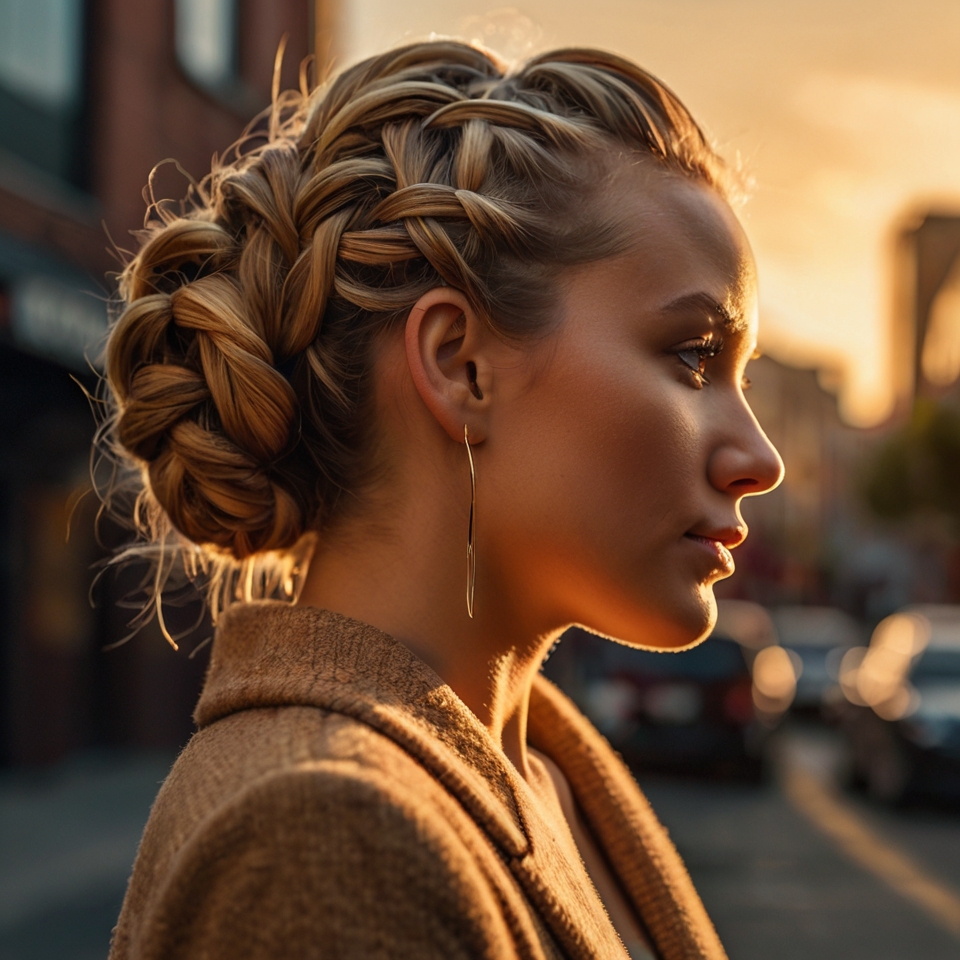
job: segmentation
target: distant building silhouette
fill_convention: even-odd
[[[894,321],[894,372],[901,416],[909,410],[915,396],[937,399],[956,392],[960,376],[960,214],[931,211],[913,219],[901,228],[897,237],[895,272],[897,288]]]

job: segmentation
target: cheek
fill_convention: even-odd
[[[673,539],[687,511],[688,491],[694,486],[697,467],[696,440],[680,409],[664,402],[664,396],[648,389],[599,398],[597,403],[586,407],[576,445],[580,452],[577,475],[586,481],[580,485],[585,495],[575,508],[587,527],[583,533],[601,538],[616,551],[612,560],[653,559],[666,538]]]
[[[558,620],[580,623],[626,642],[666,647],[686,646],[708,629],[712,610],[682,536],[699,518],[706,478],[702,454],[705,444],[692,414],[694,406],[676,382],[659,383],[652,377],[619,381],[609,376],[590,389],[542,392],[538,402],[517,419],[534,429],[512,431],[504,472],[494,479],[478,517],[491,517],[491,545],[506,584],[521,585],[525,604],[538,605]]]
[[[635,363],[626,371],[608,363],[587,371],[581,362],[576,375],[547,377],[523,397],[524,410],[517,410],[510,461],[521,472],[498,492],[505,504],[519,495],[514,512],[522,526],[534,525],[536,537],[548,537],[556,549],[561,547],[606,555],[606,561],[634,562],[654,555],[665,539],[680,536],[689,522],[689,491],[697,488],[697,476],[701,469],[696,424],[678,398],[679,386],[654,370],[639,376]]]

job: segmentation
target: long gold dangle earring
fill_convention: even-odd
[[[465,443],[468,455],[470,473],[471,493],[467,541],[467,566],[466,599],[468,616],[472,619],[474,615],[474,599],[476,572],[475,534],[476,510],[476,478],[474,461],[468,435],[468,428],[465,423],[464,430]]]

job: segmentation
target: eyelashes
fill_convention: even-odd
[[[707,361],[716,357],[721,353],[724,347],[724,342],[722,338],[701,339],[686,343],[676,350],[675,354],[693,376],[698,387],[702,387],[710,383],[705,371]],[[741,390],[745,392],[751,388],[753,382],[744,374],[741,378]]]
[[[682,344],[675,352],[677,357],[693,375],[698,386],[704,386],[710,382],[705,373],[706,363],[720,354],[723,349],[724,343],[721,338],[714,338],[708,339],[702,338]]]

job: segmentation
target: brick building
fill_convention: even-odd
[[[88,483],[90,443],[95,425],[83,388],[96,389],[95,367],[106,324],[107,273],[119,265],[109,246],[132,247],[130,232],[143,222],[143,186],[157,161],[174,157],[187,175],[199,178],[208,170],[211,156],[229,146],[252,115],[269,103],[274,59],[282,35],[288,35],[283,85],[295,85],[299,64],[312,48],[313,8],[308,0],[6,0],[0,6],[0,708],[0,755],[7,762],[50,762],[74,748],[98,743],[171,748],[184,741],[203,663],[202,655],[189,660],[190,641],[176,655],[151,628],[107,654],[102,648],[126,636],[126,615],[115,606],[133,573],[104,576],[95,588],[96,607],[88,602],[94,563],[106,553],[94,534],[95,498],[81,495]],[[187,179],[168,163],[155,178],[158,195],[183,196]]]

